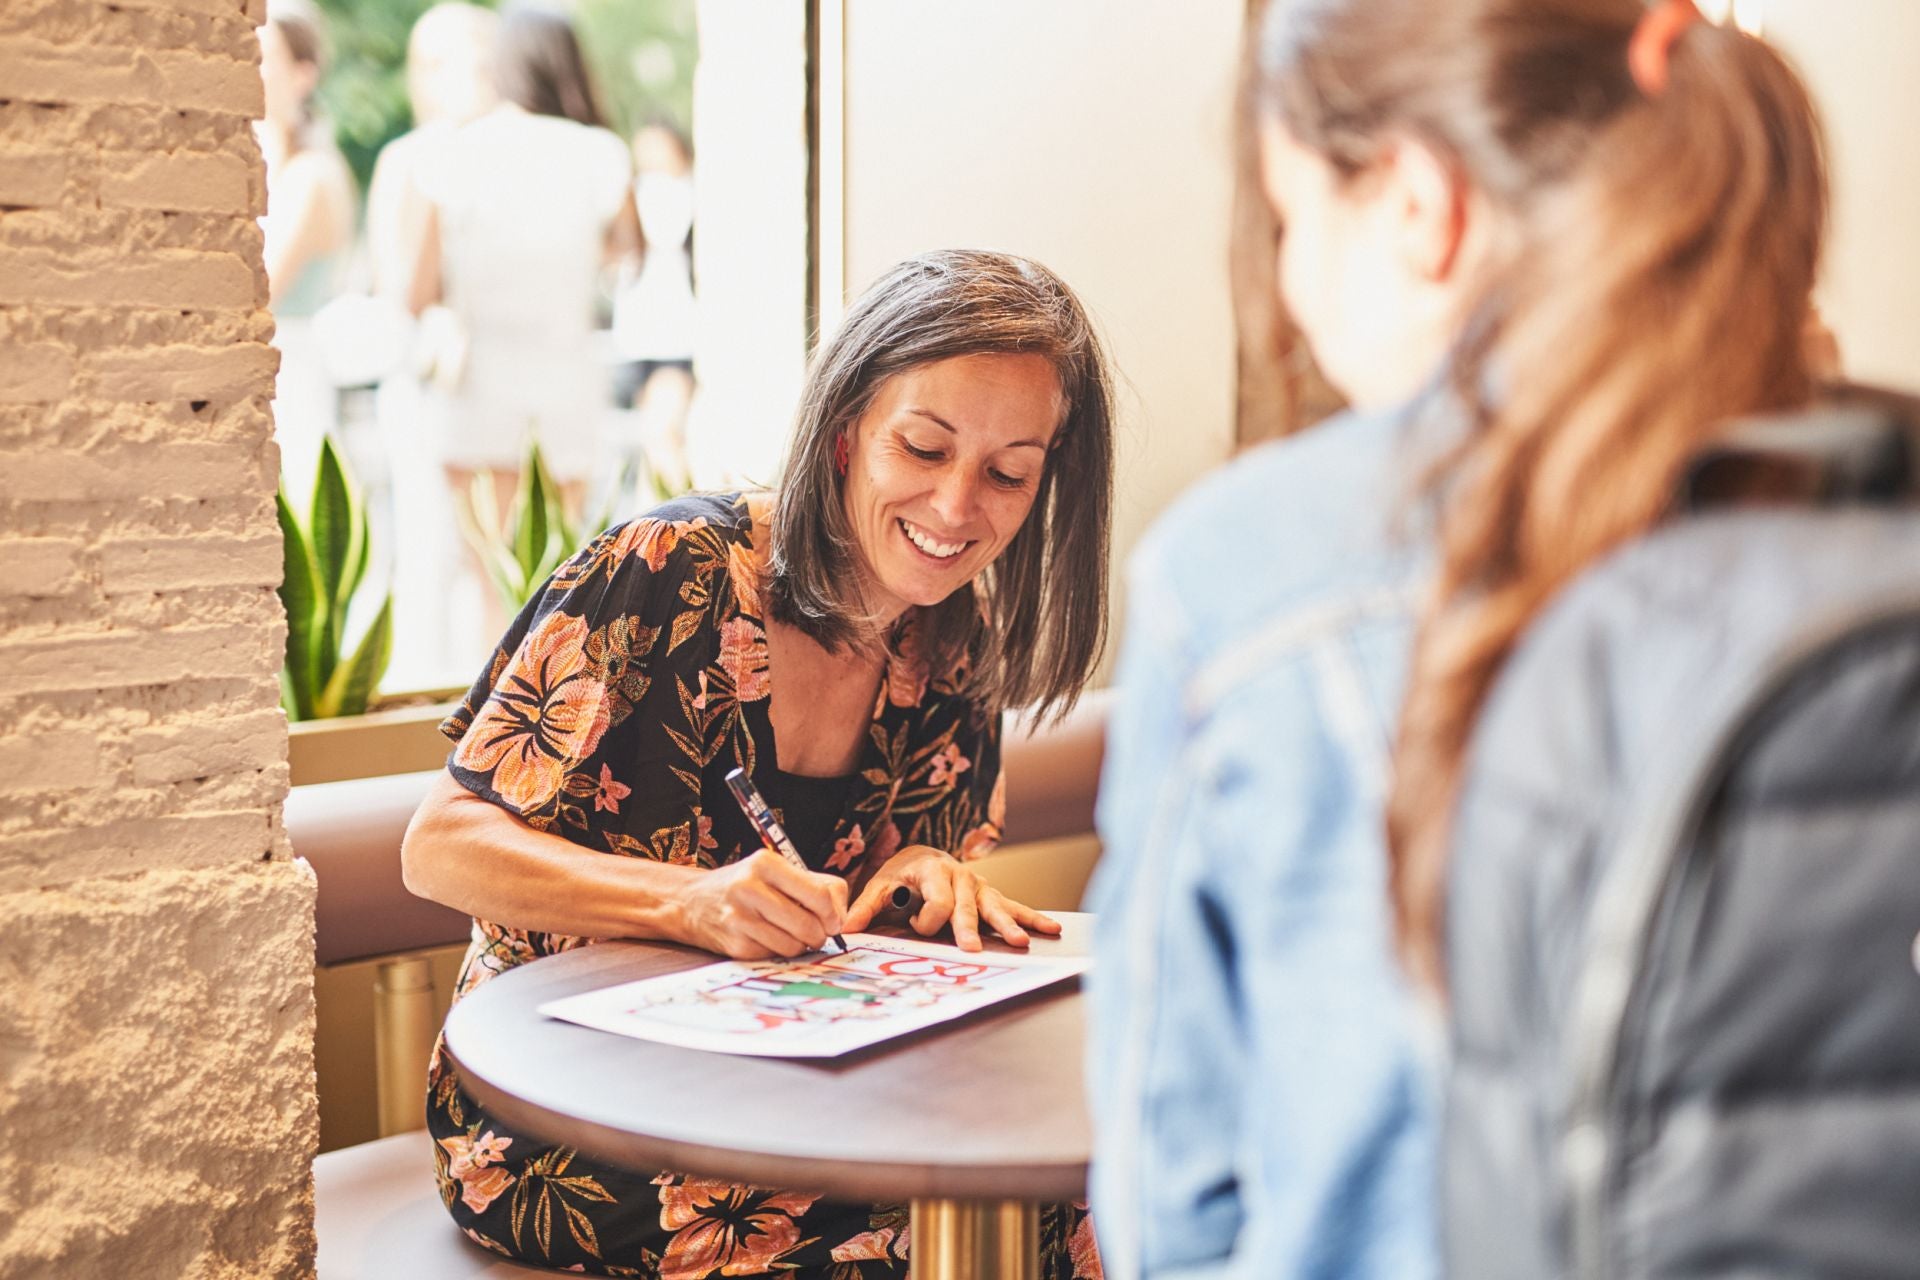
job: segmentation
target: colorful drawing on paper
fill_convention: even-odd
[[[758,1056],[833,1056],[944,1022],[982,1007],[1072,977],[1086,968],[1082,957],[1041,958],[994,953],[968,953],[937,944],[856,934],[848,937],[848,952],[760,962],[726,962],[574,996],[542,1006],[542,1013],[605,1030],[683,1047]]]
[[[797,1024],[828,1025],[856,1020],[877,1021],[895,1017],[907,1009],[927,1009],[983,991],[1017,971],[1011,966],[941,959],[863,945],[849,951],[742,975],[734,980],[664,992],[637,1003],[628,1011],[703,1030],[758,1034]]]

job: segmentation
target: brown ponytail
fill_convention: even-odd
[[[1665,91],[1651,98],[1630,77],[1626,50],[1644,6],[1626,0],[1280,0],[1267,22],[1261,51],[1270,104],[1289,133],[1353,172],[1390,129],[1414,133],[1449,155],[1513,226],[1517,245],[1498,266],[1453,357],[1451,383],[1474,428],[1446,470],[1452,483],[1441,523],[1438,579],[1418,635],[1397,741],[1387,823],[1397,935],[1411,970],[1440,986],[1448,829],[1471,732],[1490,688],[1519,636],[1555,593],[1588,565],[1660,521],[1688,461],[1733,418],[1806,401],[1813,387],[1801,343],[1827,215],[1821,134],[1805,90],[1770,46],[1730,28],[1695,22],[1673,45]]]

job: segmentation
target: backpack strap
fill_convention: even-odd
[[[1757,500],[1819,506],[1900,505],[1920,502],[1920,400],[1878,388],[1844,385],[1826,389],[1815,403],[1805,408],[1743,421],[1693,462],[1682,482],[1678,505],[1682,512],[1707,510]]]

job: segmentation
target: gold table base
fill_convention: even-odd
[[[1020,1201],[977,1201],[942,1199],[916,1199],[911,1206],[910,1280],[1038,1280],[1038,1205]]]

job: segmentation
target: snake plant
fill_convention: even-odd
[[[458,512],[465,537],[480,560],[508,614],[516,614],[563,562],[573,555],[606,521],[579,523],[569,518],[564,492],[552,476],[536,441],[520,470],[518,487],[503,519],[500,513],[496,480],[491,472],[482,471],[474,477],[467,499]]]
[[[345,624],[351,602],[364,581],[370,552],[367,511],[331,438],[323,441],[309,516],[304,524],[288,501],[283,483],[275,498],[283,542],[284,575],[279,594],[286,612],[288,629],[285,659],[281,675],[283,705],[290,720],[297,721],[364,713],[390,661],[392,646],[392,595],[390,590],[350,653],[344,649]]]

